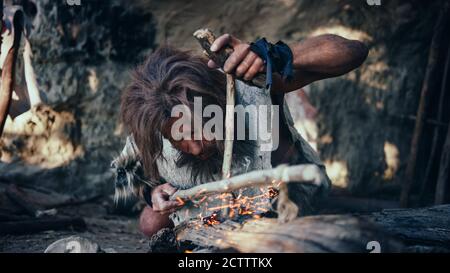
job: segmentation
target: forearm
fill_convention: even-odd
[[[323,35],[307,39],[301,42],[290,45],[293,55],[293,61],[294,75],[293,80],[289,83],[284,83],[277,76],[275,89],[281,90],[285,92],[293,91],[313,82],[322,79],[339,76],[349,72],[360,66],[368,56],[368,48],[361,41],[350,40],[334,35]]]
[[[353,40],[348,40],[339,36],[333,35],[323,35],[307,39],[302,42],[291,45],[291,49],[293,54],[293,63],[294,69],[310,72],[319,73],[328,76],[340,76],[356,68],[362,64],[366,58],[368,53],[367,47],[361,42]]]

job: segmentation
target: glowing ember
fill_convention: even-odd
[[[220,224],[219,217],[217,213],[213,213],[211,216],[205,217],[202,219],[204,224],[208,226],[211,226]]]
[[[182,206],[186,203],[179,197],[176,198],[177,202],[181,205],[179,206]]]
[[[270,201],[277,197],[279,193],[275,187],[261,187],[261,194],[254,196],[246,196],[243,192],[243,190],[239,191],[236,197],[230,200],[228,199],[229,193],[219,194],[215,196],[203,197],[198,196],[198,199],[184,200],[185,201],[189,201],[196,207],[202,207],[202,213],[197,215],[199,229],[204,225],[209,226],[219,225],[227,219],[238,221],[250,218],[257,219],[262,218],[261,214],[267,213],[270,209]],[[216,204],[215,206],[208,206],[208,202]],[[213,200],[220,201],[221,204],[217,205],[217,202],[213,202]],[[230,203],[222,202],[226,200],[231,201]],[[224,210],[227,215],[224,215]]]
[[[278,196],[279,192],[278,190],[272,187],[269,187],[267,192],[266,193],[268,198],[274,198]]]

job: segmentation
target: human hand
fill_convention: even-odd
[[[247,81],[251,81],[257,74],[264,71],[265,67],[264,61],[256,54],[250,50],[250,45],[241,41],[233,36],[229,34],[224,34],[216,39],[209,49],[213,52],[217,52],[223,49],[224,47],[229,46],[233,48],[233,52],[228,58],[225,63],[223,68],[226,73],[234,73],[238,78],[242,78]],[[211,59],[208,63],[209,68],[218,68],[217,64]]]
[[[172,213],[183,205],[178,201],[171,201],[170,196],[174,194],[178,190],[172,186],[168,183],[166,183],[156,187],[152,190],[151,195],[152,200],[153,210],[162,214],[167,214]]]

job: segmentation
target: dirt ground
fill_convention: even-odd
[[[0,252],[13,253],[43,253],[48,246],[55,241],[74,235],[84,237],[98,244],[102,250],[107,252],[130,253],[143,253],[148,252],[148,241],[139,231],[137,227],[138,221],[138,216],[131,217],[110,214],[106,205],[100,201],[94,203],[60,209],[58,209],[59,216],[71,216],[84,217],[88,228],[84,232],[70,231],[48,231],[35,234],[25,235],[14,235],[0,236]]]

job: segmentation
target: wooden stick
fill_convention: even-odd
[[[421,141],[426,117],[426,111],[428,107],[429,98],[431,97],[431,93],[430,86],[433,81],[439,57],[439,50],[443,38],[445,34],[445,25],[448,15],[448,3],[446,3],[437,21],[430,49],[425,78],[422,87],[420,100],[415,128],[413,135],[409,157],[405,174],[405,180],[402,189],[400,199],[400,205],[403,207],[408,207],[410,194],[412,186],[415,180],[415,174],[417,162],[419,146]]]
[[[218,66],[223,67],[229,55],[234,51],[229,47],[219,52],[211,52],[210,48],[215,39],[215,36],[211,30],[207,29],[200,29],[195,31],[193,35],[199,42],[204,51],[204,53],[207,57],[215,62]],[[252,81],[243,81],[250,85],[255,86],[262,88],[266,87],[266,76],[263,74],[257,74]]]
[[[4,222],[0,226],[0,235],[13,234],[17,235],[22,234],[30,234],[50,230],[69,230],[73,229],[79,231],[84,231],[86,228],[86,224],[83,218],[61,218],[57,219],[35,219],[27,221]]]
[[[225,135],[224,152],[222,168],[222,179],[226,179],[231,177],[231,167],[233,151],[234,125],[234,117],[235,95],[236,92],[235,87],[235,80],[232,74],[226,74],[226,104],[225,127]],[[192,35],[197,39],[209,58],[215,61],[218,65],[222,67],[229,55],[233,52],[233,48],[227,47],[219,53],[214,53],[209,49],[215,40],[215,36],[210,30],[204,29],[206,30],[198,30]],[[228,204],[232,202],[232,196],[227,196],[223,201],[223,207],[222,214],[225,215],[229,214]]]
[[[227,79],[226,109],[225,122],[225,134],[224,153],[222,169],[222,179],[225,179],[231,177],[231,167],[233,151],[234,127],[234,119],[235,97],[235,81],[233,76],[229,74],[226,75]]]
[[[226,74],[227,84],[226,104],[225,127],[225,136],[224,151],[222,169],[222,179],[226,179],[231,177],[232,157],[233,157],[234,121],[235,95],[236,92],[235,87],[235,80],[232,74]],[[229,215],[230,211],[229,204],[232,204],[234,200],[232,194],[228,194],[223,200],[222,205],[223,209],[221,211],[222,215]]]
[[[441,128],[436,127],[434,128],[433,137],[431,151],[425,173],[424,178],[422,182],[420,195],[420,201],[423,202],[425,197],[425,193],[431,181],[432,171],[433,167],[437,160],[438,152],[438,144],[441,138]],[[437,116],[437,120],[442,123],[444,119],[444,110],[446,106],[445,96],[449,87],[448,84],[448,80],[450,68],[450,46],[449,46],[445,65],[443,74],[441,87],[440,92],[438,111]],[[446,124],[446,128],[448,128],[448,124]]]
[[[228,179],[231,175],[231,166],[233,147],[233,142],[232,138],[234,133],[234,115],[235,93],[235,81],[232,75],[227,74],[227,100],[226,119],[225,124],[226,132],[224,158],[222,169],[222,179]],[[233,51],[232,47],[227,47],[219,52],[213,52],[209,49],[215,40],[215,36],[209,29],[201,29],[196,31],[193,35],[197,39],[204,50],[205,55],[210,59],[211,59],[222,68],[228,57]],[[279,220],[282,222],[286,222],[291,220],[297,216],[298,208],[288,197],[288,193],[287,186],[281,185],[277,208],[279,216]],[[263,88],[266,84],[266,77],[262,74],[258,74],[252,81],[246,83]],[[223,201],[223,207],[222,214],[227,215],[229,211],[229,205],[233,201],[231,196],[226,196]],[[232,191],[224,191],[228,193]]]
[[[275,169],[261,170],[255,171],[218,181],[204,184],[185,190],[180,190],[171,196],[171,200],[175,200],[179,199],[186,200],[217,194],[228,193],[242,188],[260,186],[267,186],[271,185],[277,187],[279,186],[279,183],[289,183],[293,182],[298,183],[305,183],[320,186],[322,179],[321,170],[315,165],[297,165],[293,166],[281,165]]]
[[[9,51],[4,62],[2,73],[2,78],[0,94],[0,137],[1,137],[9,110],[10,105],[14,86],[15,82],[15,69],[18,52],[19,50],[21,37],[23,29],[24,17],[22,11],[18,10],[14,15],[13,21],[14,31],[14,40],[13,45]]]
[[[435,197],[435,205],[441,205],[446,203],[449,194],[448,191],[450,176],[450,128],[447,133],[446,141],[445,142],[442,153],[440,163],[439,173],[437,183]]]
[[[13,184],[8,187],[5,192],[8,198],[14,203],[23,209],[29,216],[36,217],[38,213],[39,209],[39,208],[32,204],[33,203],[28,202],[21,197],[22,193],[21,195],[20,189],[17,186]]]

